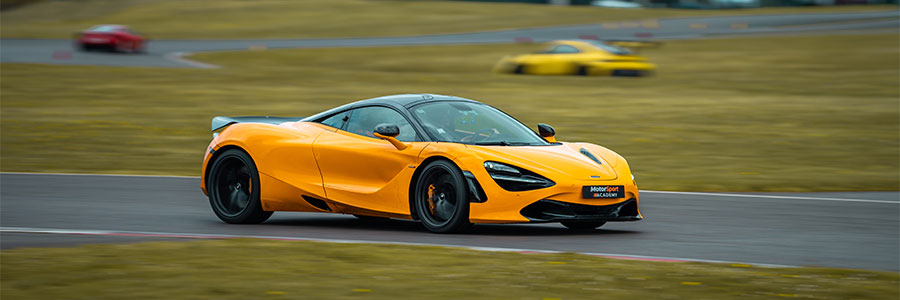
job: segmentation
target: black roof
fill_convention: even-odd
[[[377,97],[358,101],[350,103],[313,115],[302,120],[303,121],[313,121],[332,114],[352,108],[373,105],[377,105],[390,106],[404,111],[413,106],[421,103],[437,101],[455,101],[478,102],[474,100],[453,96],[434,94],[399,94]]]
[[[392,95],[379,97],[358,101],[350,104],[357,104],[353,106],[362,106],[370,104],[392,104],[402,106],[407,108],[423,102],[440,101],[469,101],[476,102],[476,101],[469,99],[453,96],[434,94],[400,94],[396,95]]]

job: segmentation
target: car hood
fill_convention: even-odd
[[[539,146],[484,146],[466,145],[472,150],[477,153],[486,161],[490,160],[513,165],[534,172],[551,179],[563,177],[579,180],[616,180],[618,176],[614,169],[617,157],[610,157],[599,151],[592,151],[580,144],[563,143],[559,145]],[[583,148],[600,162],[598,163],[586,155],[581,153]]]

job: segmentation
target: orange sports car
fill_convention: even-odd
[[[418,220],[429,231],[440,233],[463,231],[475,223],[559,222],[572,229],[594,229],[610,221],[636,221],[642,219],[638,206],[639,192],[628,165],[623,157],[604,147],[588,143],[558,142],[553,127],[538,123],[539,134],[497,108],[465,98],[428,94],[409,94],[380,97],[351,103],[303,118],[249,117],[215,117],[212,121],[213,138],[204,156],[201,186],[217,216],[226,223],[261,223],[275,211],[325,212],[351,214],[361,218],[378,217]]]

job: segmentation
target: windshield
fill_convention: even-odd
[[[601,41],[591,40],[592,41],[587,41],[591,44],[608,52],[618,55],[628,55],[633,53],[629,50],[624,48],[608,44],[605,43]]]
[[[490,106],[478,103],[448,101],[446,102],[434,102],[422,104],[412,108],[413,114],[423,126],[425,130],[434,140],[442,142],[454,142],[479,145],[498,145],[509,146],[532,145],[550,145],[526,126],[502,112]]]
[[[100,25],[91,28],[87,31],[104,32],[112,32],[117,31],[122,27],[111,25]]]

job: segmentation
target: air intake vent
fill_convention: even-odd
[[[321,210],[330,212],[331,210],[328,206],[324,200],[317,199],[309,196],[303,195],[302,198],[307,202],[313,206]]]
[[[586,156],[595,162],[601,165],[602,165],[602,162],[595,156],[587,150],[584,148],[579,149],[580,153]]]
[[[546,199],[535,202],[523,208],[520,212],[523,216],[533,221],[539,221],[582,220],[630,221],[639,220],[638,214],[637,201],[632,198],[621,203],[599,206],[570,203]]]

